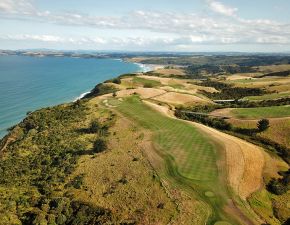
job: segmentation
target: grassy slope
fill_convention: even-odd
[[[114,211],[114,216],[115,222],[134,222],[145,224],[167,224],[176,213],[176,206],[166,194],[165,189],[160,185],[160,181],[142,153],[141,148],[144,141],[144,134],[139,130],[129,121],[116,115],[116,122],[110,130],[110,135],[108,138],[109,150],[97,156],[86,156],[82,157],[75,174],[84,174],[84,186],[86,186],[86,191],[82,190],[75,190],[74,193],[75,198],[89,202]],[[95,101],[94,99],[89,102],[92,111],[95,110]]]
[[[19,224],[26,220],[26,224],[56,224],[53,222],[58,220],[57,224],[62,224],[60,220],[70,220],[72,224],[93,224],[87,221],[89,217],[97,214],[96,218],[102,217],[101,213],[104,209],[109,215],[99,222],[103,224],[120,224],[127,221],[145,224],[151,224],[157,221],[166,224],[176,212],[176,206],[166,194],[158,179],[153,177],[155,173],[141,153],[140,148],[130,141],[133,136],[138,135],[133,128],[123,133],[118,120],[114,125],[116,118],[110,110],[99,107],[95,101],[81,101],[80,106],[76,103],[49,108],[40,110],[31,114],[25,125],[30,128],[28,132],[22,126],[18,126],[10,133],[18,140],[7,146],[0,161],[0,225]],[[101,136],[108,141],[109,149],[105,152],[94,155],[91,151],[93,143],[101,135],[97,133],[88,133],[83,130],[89,127],[90,122],[97,119],[103,124],[110,124],[112,130],[108,137]],[[76,203],[81,206],[78,212]],[[119,132],[115,134],[116,128]],[[160,203],[161,207],[157,208]]]
[[[218,170],[216,162],[219,157],[217,153],[218,150],[211,141],[192,126],[184,122],[172,119],[164,116],[156,112],[149,107],[145,105],[136,97],[132,97],[123,101],[118,108],[123,114],[137,122],[141,126],[153,132],[153,139],[156,147],[166,162],[167,172],[164,176],[169,179],[173,178],[180,188],[195,196],[196,198],[205,202],[210,206],[212,214],[209,221],[226,220],[235,223],[231,217],[223,211],[227,198],[229,198],[227,189],[218,177]],[[214,197],[206,197],[205,194],[210,192],[214,193]]]
[[[268,118],[287,117],[289,117],[290,115],[290,106],[273,106],[271,107],[267,107],[247,108],[240,108],[231,110],[232,113],[239,118],[251,119]]]

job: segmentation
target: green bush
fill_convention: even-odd
[[[96,133],[101,129],[101,125],[99,121],[95,120],[93,121],[92,121],[89,128],[89,132],[92,133]]]
[[[103,139],[97,139],[94,143],[93,148],[93,152],[95,153],[99,153],[105,151],[107,148],[107,144],[105,140]]]
[[[94,89],[91,92],[84,96],[84,99],[89,98],[90,98],[103,95],[106,94],[112,93],[117,91],[120,90],[115,87],[111,85],[102,83],[97,85],[96,85]]]
[[[143,87],[146,88],[153,88],[153,84],[151,83],[145,83]]]

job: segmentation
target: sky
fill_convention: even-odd
[[[39,48],[67,50],[152,51],[210,52],[290,52],[290,0],[101,0],[0,0],[0,49],[32,49]]]

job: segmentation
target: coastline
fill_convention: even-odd
[[[138,66],[140,69],[139,71],[135,71],[139,73],[144,73],[157,70],[157,69],[164,68],[164,65],[147,64],[138,63],[134,62],[129,62]],[[91,93],[93,89],[92,90],[81,93],[80,95],[73,100],[73,102],[75,102],[84,98],[86,95]],[[128,61],[121,59],[113,59],[119,61],[128,62]],[[123,74],[120,74],[115,77],[116,78],[122,75]],[[103,83],[102,81],[101,83],[94,84],[97,85]]]
[[[46,107],[52,107],[61,104],[76,102],[78,100],[83,99],[84,96],[88,94],[93,90],[94,86],[104,82],[105,80],[110,79],[112,79],[110,77],[106,78],[102,81],[98,82],[98,80],[96,80],[96,82],[91,83],[91,87],[87,88],[82,92],[80,92],[74,96],[70,97],[63,101],[58,104],[52,104],[48,106],[40,106],[40,107],[29,111],[34,111],[45,108]],[[10,124],[1,126],[0,133],[0,140],[1,140],[6,137],[10,133],[8,129],[11,127],[17,126],[20,122],[24,120],[27,116],[22,113],[23,115],[16,122],[12,117]],[[121,61],[126,62],[124,63],[129,63],[132,65],[137,65],[138,67],[133,71],[132,71],[128,73],[133,73],[149,71],[153,68],[145,65],[126,61],[120,58],[118,59],[111,58],[112,60]],[[127,72],[122,72],[120,73],[116,73],[115,77],[113,74],[113,78],[115,78]]]

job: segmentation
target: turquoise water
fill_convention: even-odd
[[[0,138],[7,134],[6,129],[20,122],[25,116],[28,111],[32,111],[44,107],[72,101],[82,94],[91,90],[96,84],[121,74],[139,71],[141,70],[140,66],[132,63],[127,63],[120,60],[108,59],[97,59],[44,57],[40,58],[24,56],[0,56]]]

